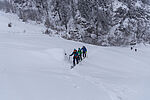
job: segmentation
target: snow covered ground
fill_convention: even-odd
[[[100,47],[81,43],[72,41],[65,40],[56,36],[52,37],[42,34],[45,29],[43,25],[37,25],[33,23],[24,23],[19,20],[17,16],[10,14],[6,14],[0,11],[0,100],[149,100],[150,98],[150,60],[150,45],[141,45],[137,46],[138,52],[131,51],[130,48],[124,47]],[[88,50],[88,57],[78,64],[74,69],[69,69],[72,63],[64,53],[65,51],[69,56],[74,48],[82,47],[84,44]],[[7,27],[9,22],[12,22],[12,28]]]

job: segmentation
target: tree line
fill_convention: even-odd
[[[54,34],[59,34],[64,38],[77,41],[98,45],[109,46],[117,46],[128,45],[133,42],[140,43],[150,43],[150,4],[149,0],[6,0],[2,2],[0,2],[0,9],[4,9],[7,13],[8,12],[16,13],[22,21],[26,21],[31,20],[35,21],[38,23],[44,23],[47,28],[46,33],[47,34],[51,34],[55,32]],[[56,31],[51,31],[54,30]]]

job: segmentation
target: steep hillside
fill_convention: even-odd
[[[46,34],[59,34],[64,38],[87,43],[106,46],[114,46],[129,45],[129,44],[134,42],[139,43],[149,43],[150,39],[150,4],[149,0],[62,0],[12,0],[7,3],[6,4],[7,7],[5,8],[7,12],[12,12],[17,13],[20,18],[24,21],[33,20],[37,22],[38,23],[45,23],[45,25],[48,29],[47,28]],[[56,31],[51,31],[51,30],[55,30]]]
[[[0,100],[149,100],[150,98],[149,94],[150,90],[149,86],[150,82],[150,64],[149,60],[150,56],[150,45],[142,46],[144,45],[139,45],[135,47],[138,51],[130,50],[130,48],[112,47],[101,47],[85,44],[78,42],[68,41],[56,36],[50,37],[42,33],[45,29],[43,25],[38,25],[32,22],[28,23],[21,22],[15,15],[7,14],[0,12],[0,64]],[[68,56],[74,48],[78,48],[84,45],[88,48],[88,56],[73,69],[69,69],[72,64],[72,58],[69,60]],[[8,23],[11,21],[12,23],[12,27],[8,27]],[[64,53],[68,53],[65,57]]]

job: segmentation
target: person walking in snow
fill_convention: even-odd
[[[74,55],[73,58],[73,66],[75,66],[75,59],[78,65],[78,53],[76,49],[75,48],[73,52],[70,56]]]
[[[78,48],[78,56],[80,61],[82,61],[82,52],[80,48]]]
[[[85,46],[83,46],[81,50],[83,51],[83,58],[87,57],[86,56],[87,50]]]

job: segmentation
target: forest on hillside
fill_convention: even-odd
[[[150,43],[150,0],[3,0],[5,1],[0,1],[0,9],[8,13],[8,12],[12,13],[16,13],[22,21],[27,22],[30,20],[32,20],[38,23],[38,24],[43,23],[47,28],[44,33],[49,35],[54,34],[58,34],[64,38],[66,39],[83,42],[97,45],[108,46],[124,46],[129,45],[133,43]]]

